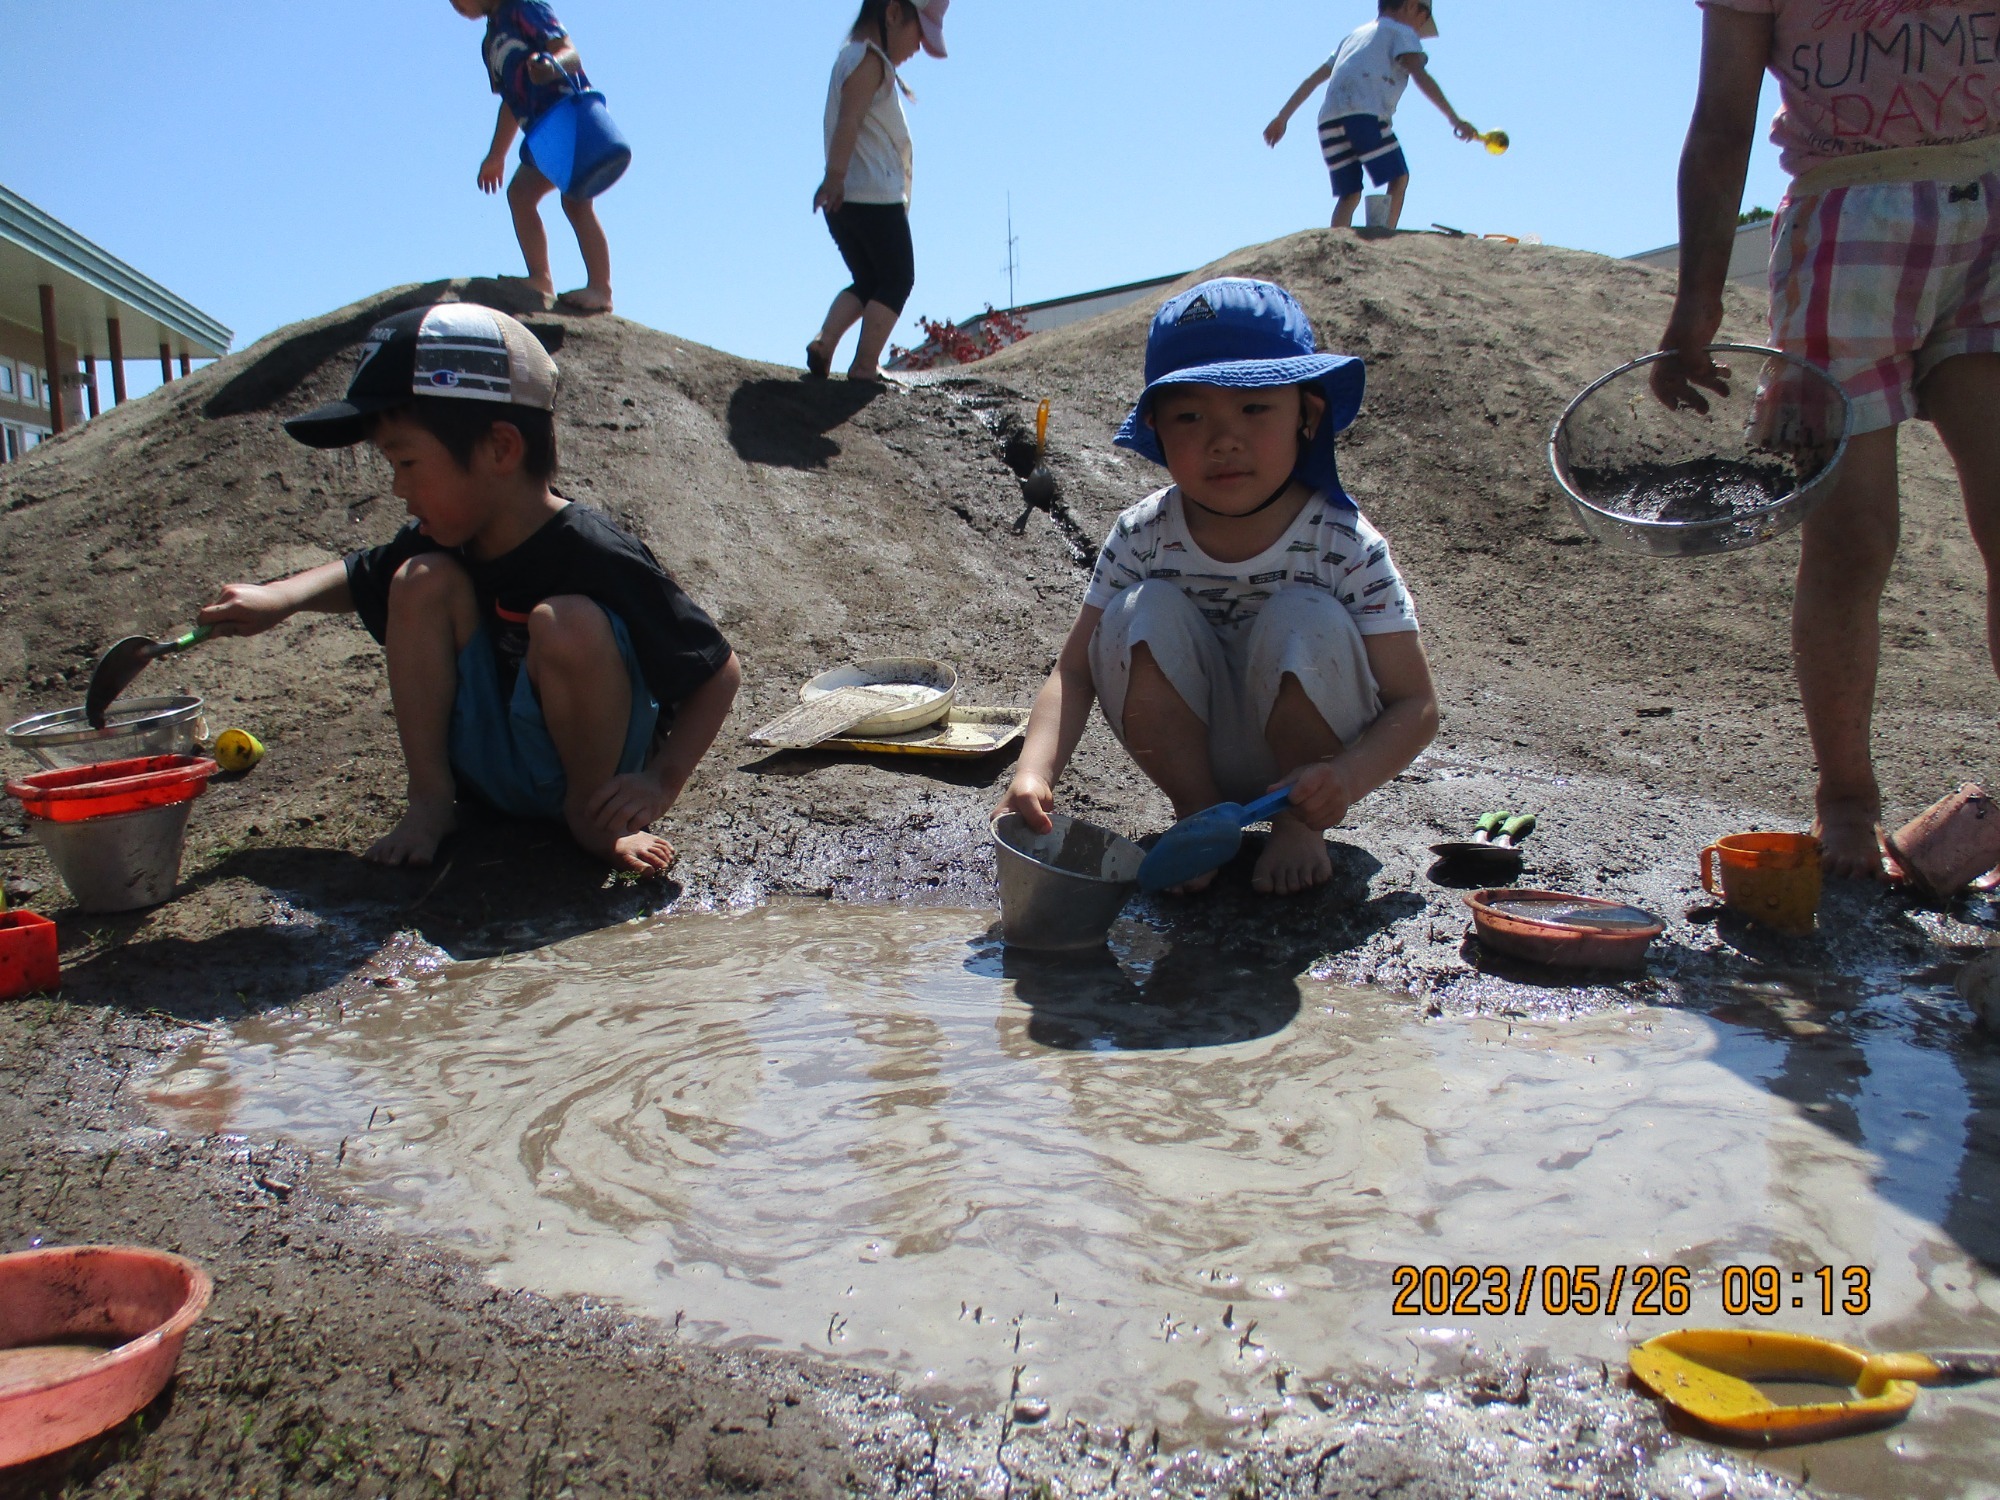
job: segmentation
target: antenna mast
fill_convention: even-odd
[[[1007,196],[1007,260],[1005,266],[1009,281],[1008,305],[1010,310],[1018,305],[1016,283],[1019,266],[1017,251],[1019,241],[1014,231],[1011,208],[1011,191]]]

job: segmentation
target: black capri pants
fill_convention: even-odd
[[[826,215],[829,229],[853,280],[848,290],[862,303],[880,303],[901,314],[914,286],[914,252],[906,205],[900,204],[848,203]]]

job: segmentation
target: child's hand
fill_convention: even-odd
[[[1452,122],[1452,129],[1457,139],[1463,142],[1476,139],[1479,135],[1477,128],[1463,119],[1454,116]]]
[[[544,85],[556,82],[565,77],[565,71],[549,54],[539,54],[529,59],[527,66],[528,75],[536,82]]]
[[[1281,116],[1273,119],[1265,128],[1263,137],[1269,147],[1275,147],[1283,138],[1287,129],[1287,120]]]
[[[1053,826],[1050,815],[1054,806],[1053,790],[1047,780],[1033,772],[1019,771],[1014,777],[1005,796],[995,809],[994,817],[1010,812],[1017,813],[1034,833],[1048,832]]]
[[[644,831],[668,811],[673,800],[652,774],[643,771],[615,776],[598,789],[585,806],[585,818],[617,838]]]
[[[1289,812],[1309,827],[1321,831],[1338,825],[1345,817],[1353,801],[1341,772],[1334,762],[1318,761],[1301,768],[1271,787],[1271,791],[1285,786],[1291,793]]]
[[[231,583],[223,587],[213,602],[197,611],[197,625],[213,626],[218,636],[247,636],[261,632],[287,619],[293,610],[284,595],[270,585]]]
[[[839,210],[844,204],[844,182],[829,174],[821,183],[815,193],[813,203],[814,211],[830,214]]]
[[[506,155],[504,151],[490,154],[481,162],[477,179],[478,185],[482,192],[489,194],[496,193],[500,189],[505,173]]]

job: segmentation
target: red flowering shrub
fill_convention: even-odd
[[[940,365],[971,364],[1027,337],[1029,332],[1021,318],[988,305],[984,313],[965,327],[920,316],[918,321],[926,340],[914,349],[891,347],[890,356],[902,369],[929,369]]]

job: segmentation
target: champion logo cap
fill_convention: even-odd
[[[558,369],[545,348],[527,327],[505,313],[472,303],[440,303],[385,318],[370,330],[343,399],[285,421],[286,432],[302,443],[321,448],[346,447],[364,440],[371,416],[407,405],[413,396],[482,401],[553,411]]]

